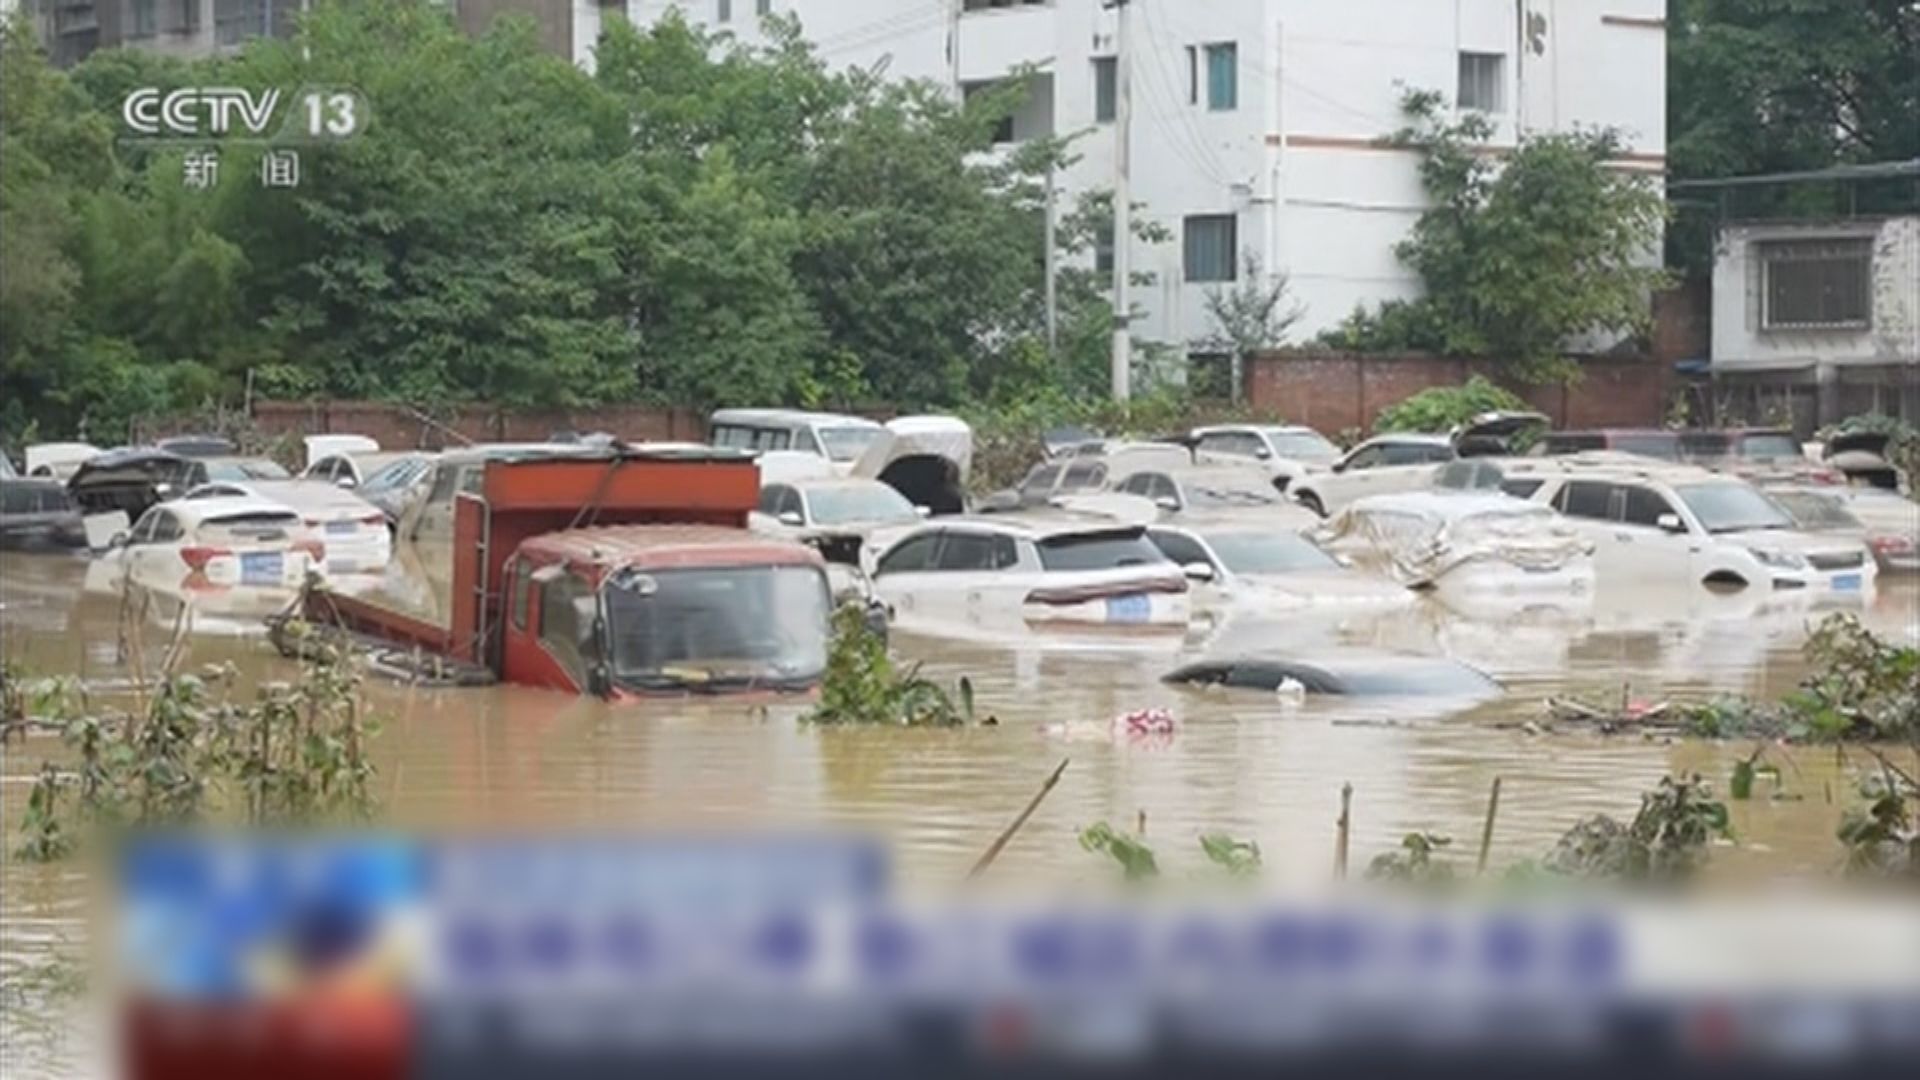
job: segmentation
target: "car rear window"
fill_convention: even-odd
[[[1041,541],[1037,544],[1042,568],[1051,571],[1076,571],[1105,570],[1161,563],[1168,561],[1141,530],[1121,533],[1076,534],[1053,537]]]

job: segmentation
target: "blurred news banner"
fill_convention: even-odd
[[[135,1078],[640,1076],[640,1070],[846,1075],[847,1067],[885,1067],[917,1075],[948,1066],[1133,1069],[1188,1075],[1195,1065],[1261,1070],[1296,1063],[1627,1068],[1732,1065],[1817,1069],[1911,1065],[1920,1051],[1920,903],[1804,894],[1693,902],[1541,897],[1475,901],[1346,892],[1303,898],[1118,894],[904,901],[893,893],[883,848],[858,838],[597,836],[445,840],[357,835],[336,837],[146,837],[121,855],[115,942],[126,1071]]]

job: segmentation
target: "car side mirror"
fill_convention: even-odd
[[[1348,463],[1344,460],[1340,460],[1333,463],[1330,467],[1329,471],[1333,473],[1342,473],[1346,471],[1348,467]]]
[[[337,486],[343,489],[353,489],[358,487],[358,482],[350,475],[338,477],[335,482]]]
[[[1687,531],[1683,523],[1677,514],[1669,512],[1660,514],[1656,519],[1657,526],[1667,532],[1672,533],[1683,533]]]
[[[1175,512],[1179,510],[1179,503],[1177,499],[1171,496],[1160,496],[1154,500],[1155,505],[1161,510],[1169,512]]]
[[[1216,576],[1213,568],[1210,564],[1203,562],[1191,562],[1183,565],[1182,570],[1188,580],[1198,583],[1208,583],[1214,581]]]
[[[605,664],[595,663],[590,666],[587,673],[588,691],[592,695],[604,698],[611,697],[612,687],[609,671]]]
[[[793,527],[801,527],[805,522],[800,512],[790,510],[781,512],[777,515],[777,519],[781,524]]]
[[[930,506],[922,505],[916,505],[914,508],[917,515],[922,518],[929,518],[932,514],[932,510]]]
[[[1268,460],[1273,456],[1272,451],[1268,448],[1263,446],[1255,450],[1254,457],[1259,460]]]

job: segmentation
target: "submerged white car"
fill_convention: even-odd
[[[334,484],[316,480],[289,480],[244,483],[214,482],[194,487],[185,497],[188,502],[232,498],[248,498],[283,506],[300,515],[304,526],[324,543],[325,553],[323,570],[329,574],[382,572],[392,558],[393,544],[386,516],[377,506]]]
[[[1764,487],[1765,493],[1793,518],[1796,528],[1806,532],[1864,542],[1874,555],[1882,572],[1920,573],[1920,505],[1896,493],[1875,488],[1852,488],[1823,485],[1803,485],[1782,488]]]
[[[1596,567],[1600,577],[1617,582],[1689,582],[1723,586],[1863,593],[1871,589],[1878,571],[1873,555],[1859,539],[1802,532],[1781,507],[1745,481],[1687,465],[1641,468],[1599,468],[1538,472],[1543,482],[1530,498],[1559,511],[1596,544]]]
[[[1327,470],[1295,481],[1289,491],[1295,501],[1322,517],[1330,517],[1355,500],[1372,495],[1421,490],[1431,486],[1441,466],[1461,458],[1496,456],[1507,452],[1517,435],[1544,427],[1549,421],[1541,414],[1519,412],[1491,412],[1476,417],[1448,434],[1385,434],[1361,442]]]
[[[1194,606],[1295,609],[1319,606],[1368,607],[1411,604],[1415,596],[1406,588],[1348,567],[1304,537],[1287,530],[1253,524],[1245,519],[1213,523],[1152,526],[1148,531],[1149,540],[1172,561],[1181,565],[1192,584]]]
[[[1372,496],[1357,500],[1311,535],[1331,549],[1348,553],[1365,562],[1383,566],[1395,579],[1412,588],[1439,588],[1467,594],[1526,592],[1588,593],[1593,586],[1595,544],[1549,507],[1496,492],[1436,490]]]
[[[1015,628],[1093,626],[1116,629],[1185,631],[1191,612],[1188,580],[1179,566],[1166,559],[1148,538],[1144,526],[1080,520],[1007,517],[990,519],[952,518],[924,526],[899,540],[879,557],[873,574],[874,590],[902,626],[938,629],[943,625]]]
[[[303,583],[309,570],[322,566],[326,548],[295,511],[279,503],[254,497],[211,497],[161,503],[147,510],[128,533],[117,536],[103,560],[113,565],[115,577],[170,590],[239,587],[295,588]]]
[[[1204,464],[1234,464],[1259,466],[1267,473],[1278,490],[1284,491],[1294,482],[1312,472],[1325,471],[1342,457],[1339,448],[1314,429],[1301,426],[1255,425],[1219,425],[1195,429],[1190,436],[1195,460]]]
[[[835,478],[763,483],[758,509],[749,516],[749,527],[757,533],[812,544],[827,558],[829,581],[837,600],[862,599],[870,595],[869,574],[878,550],[884,549],[904,532],[921,524],[926,514],[893,487],[874,479]]]

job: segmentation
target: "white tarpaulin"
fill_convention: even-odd
[[[1550,508],[1499,494],[1430,491],[1361,498],[1313,532],[1312,538],[1323,546],[1372,555],[1385,563],[1397,580],[1412,587],[1431,584],[1457,567],[1470,562],[1502,562],[1529,571],[1557,570],[1590,555],[1594,547]]]
[[[973,453],[973,433],[966,423],[954,417],[928,415],[897,418],[886,423],[884,432],[871,443],[854,465],[851,475],[879,479],[890,465],[902,459],[924,456],[936,457],[951,462],[957,470],[959,480],[964,482],[969,475]]]

